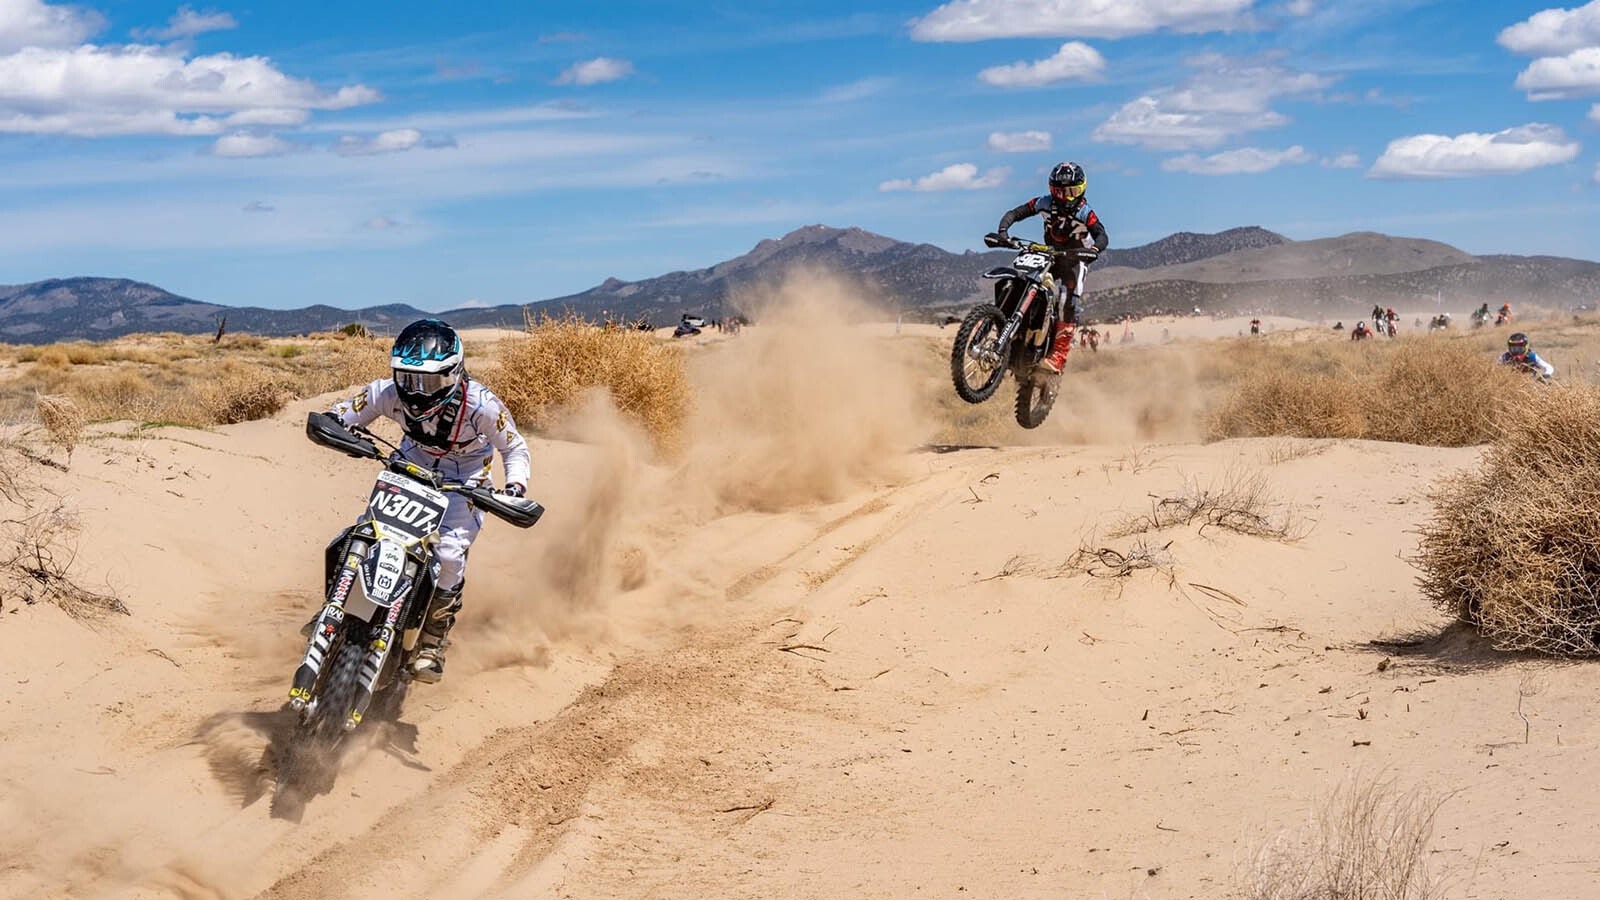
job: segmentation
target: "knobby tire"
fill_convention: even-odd
[[[1003,311],[991,304],[979,304],[969,311],[957,331],[951,355],[951,376],[956,393],[967,402],[976,404],[984,402],[994,395],[1004,377],[1007,367],[1008,348],[994,348],[1000,361],[983,382],[975,386],[970,383],[967,366],[970,359],[968,352],[974,340],[988,341],[1005,329],[1006,320]]]
[[[1050,390],[1044,380],[1030,376],[1018,379],[1015,407],[1016,421],[1025,429],[1035,429],[1046,420],[1054,404],[1058,390]]]

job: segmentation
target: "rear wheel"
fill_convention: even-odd
[[[969,403],[980,403],[992,397],[1003,379],[1006,370],[1004,348],[999,347],[999,337],[1005,326],[1005,316],[999,308],[991,304],[980,304],[969,311],[959,327],[951,354],[951,376],[957,395]]]
[[[1028,429],[1036,428],[1044,422],[1053,407],[1059,388],[1059,376],[1030,375],[1019,379],[1015,407],[1016,419],[1019,425]]]

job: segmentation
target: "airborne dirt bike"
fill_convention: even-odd
[[[1017,380],[1016,421],[1024,428],[1036,428],[1044,422],[1054,404],[1061,378],[1038,365],[1048,353],[1063,301],[1049,269],[1057,257],[1076,260],[1075,282],[1080,296],[1083,291],[1088,264],[1099,255],[1091,249],[1061,249],[989,233],[983,240],[988,247],[1008,247],[1020,251],[1010,265],[990,269],[982,277],[995,280],[995,303],[977,304],[967,313],[957,332],[951,355],[951,375],[958,396],[970,403],[982,403],[994,395],[1009,370]]]
[[[545,510],[531,499],[495,493],[490,486],[446,483],[434,472],[403,459],[393,445],[362,428],[348,428],[334,415],[315,411],[308,416],[306,432],[311,441],[354,457],[384,461],[364,512],[356,524],[343,530],[328,546],[325,555],[325,605],[313,621],[304,657],[294,674],[287,707],[298,716],[295,733],[278,766],[278,789],[290,788],[306,761],[326,754],[361,723],[375,697],[394,715],[412,678],[412,665],[437,573],[436,547],[451,492],[465,495],[475,507],[523,529],[535,525]],[[384,443],[393,452],[382,454],[373,441]]]

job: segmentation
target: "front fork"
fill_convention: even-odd
[[[1029,284],[1022,300],[1017,309],[1009,319],[998,338],[996,346],[1002,354],[1009,348],[1012,340],[1022,323],[1029,309],[1039,293],[1040,287],[1036,284]]]
[[[364,542],[351,542],[343,564],[335,581],[327,602],[314,624],[302,662],[295,672],[289,698],[290,708],[298,712],[304,712],[312,700],[312,692],[335,636],[344,617],[344,604],[360,575],[360,566],[368,547]]]
[[[357,579],[361,578],[361,563],[372,547],[365,542],[352,542],[325,606],[316,621],[301,664],[295,673],[289,697],[290,708],[304,714],[313,702],[313,691],[328,653],[345,614],[344,605]],[[342,725],[345,732],[354,729],[361,721],[372,699],[387,656],[393,646],[401,611],[407,604],[397,597],[389,608],[385,620],[374,629],[363,661],[356,695]],[[412,591],[416,590],[414,564],[407,562],[407,574],[413,577]]]

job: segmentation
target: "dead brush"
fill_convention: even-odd
[[[27,459],[13,447],[0,445],[0,469],[7,473],[0,480],[0,609],[13,600],[29,605],[41,602],[52,603],[74,618],[90,619],[113,613],[128,614],[128,609],[117,596],[85,588],[74,576],[78,522],[62,498],[44,489],[38,482],[22,474]]]
[[[242,364],[223,367],[213,382],[200,392],[201,407],[209,413],[210,420],[218,424],[234,424],[269,417],[279,411],[294,394],[284,376],[267,369]]]
[[[609,393],[619,411],[644,427],[658,451],[670,453],[679,448],[690,402],[688,379],[683,359],[676,347],[664,344],[648,333],[622,328],[601,328],[571,315],[558,318],[529,319],[523,335],[502,340],[492,375],[494,391],[509,405],[518,422],[539,431],[553,427],[562,413],[573,408],[590,389],[601,388]]]
[[[1358,776],[1333,790],[1302,828],[1284,831],[1255,851],[1236,875],[1237,895],[1244,900],[1378,900],[1440,900],[1450,885],[1448,875],[1434,873],[1430,864],[1432,838],[1439,809],[1447,798],[1421,789],[1401,790],[1393,779]]]
[[[1305,526],[1291,510],[1279,509],[1263,473],[1231,467],[1208,486],[1189,478],[1178,492],[1165,496],[1153,496],[1149,513],[1127,516],[1110,529],[1109,536],[1116,538],[1199,523],[1201,532],[1208,527],[1215,527],[1240,534],[1290,542],[1300,539],[1306,532]]]
[[[307,335],[288,345],[247,335],[227,335],[218,345],[202,335],[134,335],[101,344],[73,344],[21,349],[17,355],[34,359],[34,363],[0,376],[0,416],[17,417],[32,411],[38,393],[65,398],[77,404],[88,422],[119,420],[197,426],[239,422],[274,414],[289,400],[350,388],[383,377],[388,371],[387,346],[385,342],[339,334]],[[284,355],[283,346],[299,347],[299,353]],[[49,362],[59,353],[60,365]]]
[[[1600,657],[1600,501],[1600,387],[1576,386],[1536,390],[1506,414],[1499,435],[1476,470],[1449,475],[1435,486],[1433,518],[1421,528],[1417,558],[1420,592],[1437,607],[1473,625],[1498,649],[1577,657]]]
[[[1125,551],[1107,547],[1091,547],[1092,541],[1083,543],[1062,565],[1058,572],[1080,574],[1101,578],[1126,578],[1136,571],[1147,569],[1154,569],[1166,574],[1174,581],[1174,561],[1168,550],[1172,542],[1155,547],[1142,539]]]
[[[1259,359],[1247,352],[1227,367],[1218,382],[1223,394],[1209,416],[1206,432],[1211,440],[1239,437],[1363,438],[1437,446],[1467,446],[1491,440],[1501,414],[1530,388],[1530,381],[1493,364],[1495,358],[1473,338],[1438,337],[1386,341],[1374,347],[1346,348],[1335,365],[1327,355],[1340,349],[1326,341],[1261,350]]]
[[[73,451],[81,439],[86,423],[86,419],[80,407],[70,398],[40,394],[35,397],[36,412],[47,433],[51,444],[63,450],[69,461]]]

